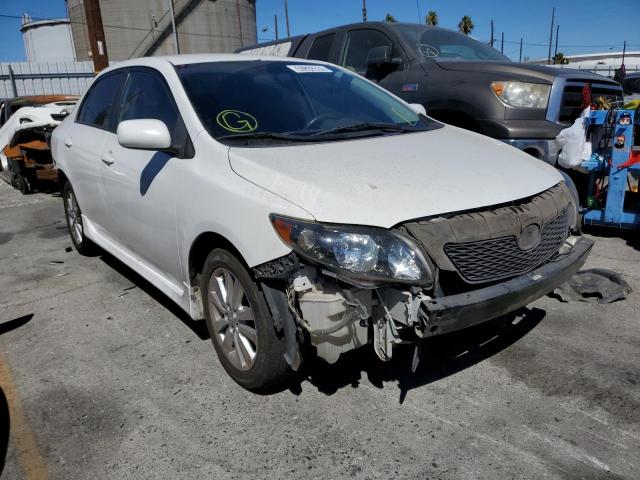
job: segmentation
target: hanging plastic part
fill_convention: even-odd
[[[414,352],[412,360],[411,369],[411,373],[415,373],[419,364],[421,358],[420,354],[421,350],[420,347],[420,343],[416,343],[414,348]]]
[[[380,359],[384,361],[388,361],[392,359],[393,344],[398,335],[394,325],[392,316],[387,307],[378,289],[375,289],[376,294],[385,313],[382,317],[373,321],[374,345],[374,350]]]

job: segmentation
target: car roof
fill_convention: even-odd
[[[179,55],[148,57],[138,58],[120,62],[104,70],[104,73],[121,68],[129,67],[142,66],[155,67],[185,65],[190,64],[235,61],[250,61],[254,60],[305,63],[323,64],[327,62],[287,57],[240,54],[183,54]]]

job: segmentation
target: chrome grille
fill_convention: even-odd
[[[541,230],[541,240],[537,246],[529,250],[522,250],[519,246],[516,236],[508,236],[492,239],[461,243],[449,243],[444,246],[444,251],[464,280],[471,283],[489,282],[524,274],[540,265],[550,258],[562,245],[568,234],[568,218],[567,211],[565,210],[544,225]]]

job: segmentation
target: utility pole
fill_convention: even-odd
[[[551,62],[551,52],[553,36],[554,25],[555,17],[555,6],[552,10],[551,28],[550,31],[549,47],[548,52],[548,62],[546,63],[550,64]]]
[[[291,36],[290,31],[289,16],[288,11],[288,0],[284,0],[285,15],[286,23],[286,27],[287,37],[289,37]]]
[[[520,40],[519,57],[519,62],[522,62],[522,53],[523,41],[522,36]]]
[[[559,28],[559,23],[556,28],[555,48],[554,59],[553,63],[554,63],[555,65],[557,56],[558,50],[558,46]]]
[[[175,17],[174,5],[173,0],[169,0],[170,8],[170,12],[171,18],[174,43],[176,54],[180,54],[180,50],[178,37],[176,28]]]
[[[366,4],[366,0],[363,0],[362,14],[363,22],[367,22],[367,13]]]
[[[242,24],[241,9],[239,0],[236,0],[236,7],[238,23],[239,35],[240,45],[244,47],[243,37]]]
[[[504,52],[504,32],[502,32],[501,35],[501,54],[505,53]]]
[[[274,21],[275,39],[277,40],[279,39],[278,28],[278,21],[277,14],[275,14],[274,17]]]
[[[491,20],[491,31],[490,44],[492,48],[494,44],[494,22],[495,21]]]
[[[109,66],[105,37],[99,4],[98,0],[83,0],[87,23],[87,27],[92,57],[95,72],[98,72]]]
[[[622,60],[622,65],[624,65],[625,56],[626,50],[626,40],[625,40],[623,45]]]

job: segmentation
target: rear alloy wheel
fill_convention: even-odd
[[[85,236],[82,218],[82,214],[74,192],[69,182],[65,182],[62,191],[66,221],[72,241],[77,251],[82,255],[91,255],[95,253],[96,247],[94,243]]]
[[[282,384],[290,376],[291,371],[284,358],[284,338],[276,332],[271,315],[262,294],[244,266],[234,255],[222,248],[211,251],[205,262],[202,281],[202,293],[207,327],[219,359],[228,374],[239,384],[245,388],[255,391],[264,391]]]

